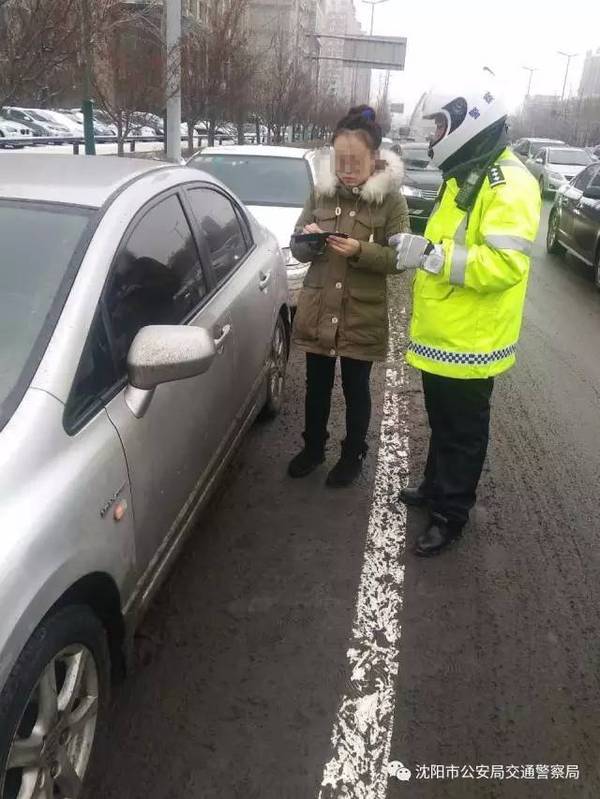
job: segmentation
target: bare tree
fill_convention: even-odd
[[[280,25],[275,31],[260,79],[260,87],[259,92],[261,109],[269,132],[273,134],[275,143],[281,143],[286,127],[298,118],[304,99],[311,91],[312,82],[307,74],[301,67],[287,31]]]
[[[208,129],[209,144],[213,144],[217,124],[224,121],[229,113],[237,119],[245,115],[252,97],[252,81],[256,70],[257,58],[251,51],[244,22],[249,0],[230,0],[225,5],[218,0],[209,0],[202,21],[192,24],[182,42],[182,116],[188,127],[188,145],[192,146],[194,124],[203,119]]]
[[[123,155],[124,141],[131,133],[135,125],[144,122],[141,112],[162,112],[166,102],[167,66],[174,58],[175,54],[165,54],[160,21],[160,9],[150,6],[143,11],[128,12],[127,7],[115,0],[105,0],[104,16],[95,18],[95,29],[98,33],[95,39],[95,70],[93,85],[98,104],[114,124],[117,130],[118,154]]]
[[[57,71],[74,58],[79,42],[79,29],[78,0],[0,0],[0,108],[21,98],[32,96],[44,89]]]

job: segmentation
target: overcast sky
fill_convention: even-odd
[[[538,0],[504,0],[500,2],[457,0],[419,2],[402,0],[388,0],[375,7],[374,34],[404,36],[408,39],[405,71],[392,73],[390,94],[393,101],[404,102],[409,115],[423,92],[452,65],[457,71],[489,66],[506,87],[505,95],[512,110],[519,106],[526,92],[529,75],[522,67],[538,67],[533,76],[532,94],[561,94],[567,60],[557,54],[557,50],[582,54],[572,59],[566,91],[577,94],[585,52],[600,48],[600,0],[579,0],[556,5]],[[368,33],[370,24],[370,6],[355,0],[364,30]],[[379,72],[375,72],[373,82],[373,92],[377,89]]]

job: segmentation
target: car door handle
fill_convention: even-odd
[[[229,336],[232,330],[231,325],[227,324],[221,329],[219,337],[214,339],[215,348],[219,351],[223,346],[226,340]]]
[[[267,288],[271,281],[271,272],[265,273],[261,271],[260,273],[259,288],[262,291]]]

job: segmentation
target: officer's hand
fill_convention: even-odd
[[[395,247],[397,256],[397,269],[400,271],[408,269],[415,269],[422,266],[426,250],[428,249],[430,242],[422,236],[405,233],[401,233],[393,236],[389,239],[389,245]]]
[[[408,269],[422,268],[429,272],[437,274],[442,270],[444,262],[444,254],[440,245],[434,245],[425,237],[413,234],[401,233],[391,237],[388,242],[390,246],[395,247],[397,255],[397,262],[396,266],[399,272]]]

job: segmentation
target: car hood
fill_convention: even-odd
[[[255,205],[248,205],[247,207],[259,223],[271,231],[276,237],[280,247],[289,247],[291,236],[302,209],[298,207],[283,207]]]
[[[586,166],[578,165],[569,165],[551,164],[547,164],[545,169],[549,172],[555,172],[564,176],[573,176],[577,175],[586,168]]]
[[[409,185],[413,185],[423,189],[428,189],[437,190],[442,183],[443,180],[441,172],[434,170],[416,170],[406,169],[405,176],[405,183]]]

